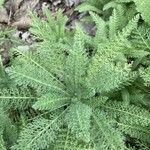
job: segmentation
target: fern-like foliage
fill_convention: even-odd
[[[20,109],[24,109],[28,106],[31,105],[32,101],[34,101],[35,98],[28,89],[20,89],[16,87],[12,87],[12,88],[9,89],[9,88],[2,89],[0,93],[0,105],[6,109],[10,109],[11,108],[16,109],[14,108]]]
[[[98,54],[100,55],[94,57],[93,61],[89,69],[89,75],[87,78],[87,82],[96,89],[96,91],[100,92],[101,93],[105,92],[109,92],[115,89],[119,89],[124,83],[129,84],[132,79],[132,77],[134,76],[130,75],[130,66],[127,65],[123,66],[120,64],[116,65],[111,62],[107,61],[108,60],[104,57],[102,57],[102,54]],[[103,62],[103,60],[106,60],[106,62]]]
[[[40,21],[40,17],[39,19],[35,14],[31,13],[32,21],[32,26],[30,30],[39,40],[43,40],[43,42],[42,46],[44,47],[44,42],[49,42],[49,46],[55,47],[59,48],[59,45],[65,43],[63,42],[68,42],[69,38],[71,38],[71,34],[68,30],[67,31],[65,26],[68,20],[67,16],[64,16],[61,10],[60,10],[56,13],[56,17],[54,18],[51,13],[50,13],[48,9],[45,9],[44,11],[44,15],[45,13],[47,19],[44,21]],[[56,42],[58,42],[58,45],[55,45]],[[39,43],[38,46],[40,46]]]
[[[135,1],[137,11],[141,13],[144,20],[149,24],[150,24],[149,10],[150,4],[148,0],[143,0],[142,2],[138,0],[134,0],[134,3]]]
[[[76,7],[76,11],[77,10],[80,12],[89,11],[93,11],[101,14],[102,12],[102,8],[104,5],[105,4],[110,0],[103,1],[103,0],[98,1],[100,0],[93,0],[95,1],[91,0],[85,0],[87,1],[83,1],[83,3]]]
[[[113,128],[113,121],[102,111],[97,110],[93,113],[93,117],[95,124],[95,125],[92,132],[93,136],[94,137],[96,142],[97,142],[96,147],[98,149],[106,149],[106,150],[110,149],[114,150],[119,149],[117,150],[121,149],[125,149],[124,144],[124,138],[118,130]],[[112,138],[113,137],[115,138]]]
[[[13,143],[16,139],[17,133],[16,129],[11,120],[8,116],[6,112],[1,108],[0,109],[0,121],[1,119],[0,126],[0,147],[2,150],[6,150],[8,148],[8,144],[9,145],[15,144]]]
[[[66,115],[65,119],[68,125],[68,128],[71,130],[72,134],[75,134],[77,139],[81,139],[86,142],[89,142],[90,140],[90,118],[92,113],[92,109],[88,106],[84,104],[80,103],[74,103],[76,104],[72,104],[69,109],[68,113]]]
[[[135,15],[131,20],[121,18],[125,15],[124,4],[132,2],[123,0],[121,1],[115,1],[116,6],[112,7],[107,4],[106,10],[112,8],[112,14],[106,19],[92,12],[89,13],[96,25],[97,31],[95,37],[88,37],[81,26],[77,24],[72,38],[65,27],[66,19],[59,10],[55,18],[46,9],[47,20],[42,21],[32,13],[33,23],[31,30],[38,42],[29,51],[25,52],[17,48],[13,48],[11,53],[17,56],[11,60],[10,66],[6,68],[1,64],[1,79],[0,84],[9,82],[12,84],[7,84],[1,88],[0,97],[0,116],[3,121],[0,125],[0,149],[25,150],[88,150],[124,150],[129,149],[129,145],[137,144],[133,141],[140,141],[146,145],[150,144],[150,105],[146,105],[149,99],[150,72],[149,65],[149,30],[147,30],[147,24],[143,23],[139,24],[139,14]],[[11,134],[7,136],[9,133],[6,127],[8,123],[12,126],[16,126],[19,134],[16,139],[11,140]],[[12,114],[19,115],[13,118]],[[5,136],[10,137],[9,141]],[[103,5],[106,2],[102,1]]]
[[[54,141],[56,138],[56,131],[58,131],[61,124],[58,122],[61,121],[55,118],[51,120],[48,120],[43,118],[39,118],[33,121],[33,122],[28,124],[27,126],[22,132],[20,136],[20,139],[18,140],[18,144],[13,147],[12,149],[17,150],[28,149],[26,150],[34,149],[36,150],[48,148],[49,147],[49,143],[54,142]]]

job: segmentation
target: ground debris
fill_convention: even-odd
[[[7,13],[6,9],[0,9],[0,23],[8,23],[9,19],[9,17]]]

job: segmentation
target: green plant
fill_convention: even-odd
[[[2,115],[3,125],[0,124],[0,145],[4,150],[8,148],[15,150],[60,150],[64,149],[69,150],[124,150],[129,149],[133,142],[135,147],[138,140],[147,148],[150,141],[150,105],[147,105],[149,97],[150,72],[149,65],[150,65],[149,56],[150,49],[149,45],[150,33],[148,27],[144,24],[138,26],[139,18],[139,14],[129,21],[127,19],[125,24],[120,23],[119,19],[123,15],[117,14],[115,7],[112,14],[107,22],[94,13],[90,12],[92,19],[96,22],[97,32],[95,37],[89,37],[84,31],[81,26],[77,24],[75,33],[72,40],[71,36],[65,28],[66,21],[60,12],[58,12],[55,21],[50,14],[46,10],[47,21],[41,21],[34,15],[32,15],[33,23],[31,31],[39,41],[36,44],[32,51],[20,51],[18,48],[12,49],[12,53],[18,56],[11,60],[10,67],[4,68],[1,64],[1,79],[7,78],[7,80],[1,80],[10,83],[1,88],[0,99],[0,118]],[[14,131],[20,134],[10,142],[10,139],[5,139],[5,137],[10,137],[9,131],[5,133],[5,128],[9,120],[9,125],[15,126]],[[63,25],[59,22],[63,19]]]
[[[139,0],[109,0],[107,1],[103,0],[99,1],[95,0],[89,0],[87,1],[83,1],[80,5],[76,7],[76,11],[77,10],[80,12],[88,11],[92,11],[98,13],[106,19],[108,17],[105,17],[109,15],[112,14],[108,12],[111,12],[113,8],[122,7],[121,10],[122,13],[125,12],[125,14],[123,14],[127,16],[123,18],[125,19],[126,17],[130,20],[137,12],[140,13],[144,21],[150,24],[149,9],[150,5],[149,0],[143,0],[142,2]]]
[[[76,7],[76,11],[77,10],[80,12],[89,11],[93,11],[101,14],[102,12],[102,10],[101,10],[104,4],[106,4],[109,0],[106,1],[100,0],[101,1],[97,0],[93,0],[95,1],[89,0],[85,1],[83,1],[83,3]]]

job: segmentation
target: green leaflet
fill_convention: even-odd
[[[28,124],[21,133],[19,138],[18,140],[18,144],[17,144],[11,148],[13,149],[16,150],[31,150],[29,149],[38,150],[48,148],[50,143],[54,142],[57,136],[57,131],[59,131],[59,128],[61,124],[60,120],[58,120],[62,114],[58,115],[60,116],[56,116],[56,118],[50,120],[43,118],[38,118],[33,121],[33,122]]]
[[[85,3],[82,4],[78,6],[77,6],[75,10],[78,10],[80,12],[88,11],[92,11],[98,13],[102,13],[102,11],[96,7],[89,4],[83,4]]]
[[[66,93],[62,88],[64,87],[62,83],[59,81],[48,71],[39,63],[33,60],[32,59],[32,58],[28,60],[29,59],[19,58],[21,59],[17,59],[13,67],[9,68],[7,68],[7,71],[11,79],[13,79],[16,85],[23,86],[28,86],[35,87],[38,91],[42,91],[45,92],[45,91],[53,89],[57,91],[57,90],[62,92]],[[28,61],[31,60],[30,62]],[[20,66],[19,64],[20,62]]]
[[[109,102],[109,103],[103,106],[109,113],[115,117],[119,116],[120,122],[125,123],[132,124],[130,125],[134,124],[142,126],[148,126],[150,123],[150,113],[147,111],[141,108],[134,105],[126,105],[126,103],[113,101],[114,102]]]
[[[89,72],[87,80],[87,82],[97,90],[97,91],[102,92],[108,92],[112,90],[121,88],[122,85],[124,85],[124,83],[129,83],[130,81],[130,69],[127,65],[122,68],[122,65],[118,64],[118,66],[115,66],[113,63],[109,62],[102,62],[102,60],[100,62],[100,59],[102,59],[100,56],[96,56],[93,60],[91,67],[90,69],[89,67]],[[105,60],[105,57],[104,58]]]
[[[3,140],[3,138],[0,132],[0,149],[2,150],[6,150],[5,144]]]
[[[96,24],[97,28],[97,30],[96,34],[94,38],[95,42],[96,43],[107,40],[107,33],[106,26],[106,22],[96,14],[92,12],[90,12],[90,14],[93,20]]]
[[[8,143],[13,144],[14,144],[13,142],[15,141],[17,136],[17,132],[16,128],[13,124],[11,119],[9,118],[7,113],[0,107],[0,121],[1,119],[0,126],[0,147],[2,150],[6,150],[8,145],[7,145]],[[6,140],[7,138],[7,142]]]
[[[147,87],[148,86],[150,85],[150,67],[146,68],[145,70],[141,69],[140,70],[140,75],[144,81],[144,83]]]
[[[54,18],[48,9],[45,9],[44,12],[47,18],[47,21],[41,21],[35,14],[31,13],[32,21],[32,28],[30,30],[36,37],[40,39],[44,39],[44,41],[50,40],[51,44],[54,44],[55,42],[62,43],[68,39],[65,39],[70,37],[69,35],[70,33],[65,29],[65,25],[68,19],[66,18],[68,17],[62,14],[62,10],[57,11],[56,16],[56,18]]]
[[[126,134],[129,134],[131,137],[139,139],[145,142],[149,142],[150,138],[150,135],[149,137],[150,133],[149,126],[147,127],[138,126],[133,124],[134,125],[131,125],[127,123],[117,123],[118,127],[119,130]]]
[[[84,80],[83,76],[86,74],[87,67],[88,63],[88,59],[85,47],[84,32],[83,32],[81,27],[79,26],[77,26],[76,32],[74,38],[74,43],[72,49],[68,52],[69,54],[66,61],[65,70],[65,79],[66,85],[70,91],[72,95],[79,96],[80,96],[81,85]]]
[[[88,106],[79,102],[76,103],[71,105],[65,117],[65,120],[67,124],[69,129],[70,129],[72,134],[75,134],[77,139],[79,138],[80,139],[83,141],[88,142],[90,141],[90,118],[92,113],[92,109]]]
[[[58,149],[69,150],[85,150],[89,149],[91,150],[95,150],[95,148],[93,148],[93,146],[92,142],[90,143],[79,142],[79,141],[72,133],[71,135],[71,131],[68,129],[61,129],[61,132],[59,134],[57,139],[53,145],[52,145],[54,150],[60,150]]]
[[[149,0],[141,0],[143,1],[138,0],[134,0],[134,3],[135,1],[137,11],[141,13],[143,18],[145,21],[146,22],[150,25],[150,18],[149,11],[150,5]]]
[[[111,121],[109,117],[107,117],[107,115],[103,112],[97,110],[93,113],[93,117],[95,124],[95,129],[93,129],[93,135],[96,139],[97,143],[96,144],[96,148],[97,150],[99,149],[103,149],[110,150],[108,149],[115,150],[123,150],[125,149],[124,144],[124,138],[121,134],[117,129],[113,128],[113,125],[111,125]]]
[[[11,109],[9,108],[18,109],[24,109],[26,108],[33,103],[36,98],[36,96],[32,95],[31,91],[28,89],[23,88],[21,89],[20,87],[20,89],[14,86],[14,87],[9,88],[11,89],[7,88],[9,89],[6,88],[1,90],[0,93],[0,106],[6,109]]]
[[[64,97],[62,94],[56,93],[50,93],[46,94],[39,98],[38,100],[33,106],[34,109],[43,110],[54,110],[62,107],[67,105],[69,102],[70,97],[69,99],[69,97],[64,95]]]
[[[103,6],[110,0],[104,0],[106,1],[100,0],[84,0],[86,1],[82,1],[84,2],[82,3],[76,7],[76,11],[77,10],[80,12],[88,11],[92,11],[100,14],[102,13],[102,10]]]

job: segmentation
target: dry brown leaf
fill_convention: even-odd
[[[61,3],[61,0],[57,0],[53,2],[53,5],[56,6]]]
[[[8,0],[5,5],[6,9],[13,12],[13,13],[17,11],[15,10],[18,10],[20,5],[23,0]]]
[[[69,8],[71,9],[65,10],[65,15],[70,16],[74,13],[74,9],[73,8]]]
[[[12,24],[13,27],[16,27],[20,29],[26,29],[30,27],[31,23],[31,19],[27,16],[24,16],[22,17],[17,21]]]
[[[65,2],[66,6],[70,7],[74,5],[78,5],[82,0],[65,0]]]
[[[5,65],[9,62],[10,59],[8,50],[3,50],[0,54],[2,58],[2,62],[4,66]]]
[[[16,20],[20,20],[19,19],[26,15],[28,15],[29,10],[30,11],[34,11],[36,7],[39,2],[39,0],[27,0],[25,1],[24,1],[20,7],[16,12],[14,16],[15,21]]]
[[[12,1],[15,11],[18,10],[20,5],[23,0],[12,0]]]
[[[9,54],[9,50],[11,46],[11,42],[9,41],[5,41],[1,46],[0,50],[0,54],[2,59],[3,64],[5,65],[9,62],[10,58]]]
[[[6,10],[5,9],[1,9],[0,12],[0,23],[8,23],[9,19],[9,17]]]

